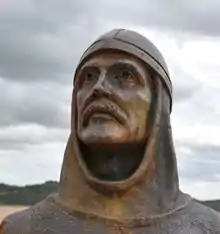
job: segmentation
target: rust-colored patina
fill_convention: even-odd
[[[193,201],[190,196],[181,192],[179,188],[175,151],[173,145],[170,122],[170,114],[172,107],[172,87],[165,61],[159,51],[149,40],[133,31],[123,30],[112,30],[95,41],[84,53],[75,72],[72,105],[71,130],[65,152],[58,193],[54,194],[32,207],[22,212],[16,213],[6,218],[3,225],[3,234],[20,233],[24,234],[57,233],[89,233],[93,234],[104,233],[138,233],[160,234],[167,233],[171,234],[190,233],[196,234],[203,233],[220,233],[220,222],[218,213]]]

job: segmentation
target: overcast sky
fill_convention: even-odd
[[[181,189],[199,199],[207,199],[220,198],[220,78],[220,0],[186,0],[182,1],[172,0],[138,0],[134,1],[126,0],[34,0],[2,0],[0,4],[0,157],[0,182],[22,185],[27,184],[40,183],[46,180],[58,180],[64,151],[69,132],[70,108],[72,85],[72,78],[77,61],[88,45],[101,34],[114,28],[125,28],[135,30],[152,40],[164,55],[169,68],[174,89],[174,101],[173,111],[171,116],[179,170]]]

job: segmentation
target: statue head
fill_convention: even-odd
[[[167,154],[166,150],[168,149],[174,161],[172,138],[170,132],[170,119],[169,117],[172,105],[172,87],[167,67],[162,55],[156,47],[145,37],[133,31],[119,29],[115,29],[103,35],[90,45],[82,56],[75,70],[72,104],[71,132],[65,155],[61,177],[61,181],[68,168],[69,173],[71,173],[69,160],[73,157],[77,159],[75,166],[78,165],[85,177],[88,183],[97,189],[102,190],[104,186],[106,191],[117,191],[124,190],[140,179],[146,171],[154,170],[156,161],[154,155]],[[71,143],[73,147],[74,152],[68,153]],[[176,175],[176,169],[174,169],[172,173]],[[160,163],[165,161],[161,159]]]

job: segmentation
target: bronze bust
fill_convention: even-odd
[[[189,233],[196,234],[209,233],[215,234],[220,233],[220,225],[219,214],[213,210],[195,202],[190,196],[181,192],[179,188],[175,151],[173,145],[170,122],[170,113],[172,109],[172,86],[166,64],[160,52],[149,40],[136,32],[120,29],[115,29],[98,38],[83,54],[75,72],[72,100],[72,109],[71,130],[65,152],[58,193],[51,195],[41,202],[24,211],[13,214],[5,218],[1,225],[2,234],[76,233],[127,233],[172,234]]]

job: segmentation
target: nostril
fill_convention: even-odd
[[[110,91],[108,90],[106,86],[104,86],[101,84],[96,84],[94,88],[93,87],[92,98],[97,99],[104,97],[108,97],[110,95]]]
[[[98,96],[97,92],[93,92],[92,96],[95,100]]]
[[[97,97],[103,94],[104,92],[105,94],[105,90],[103,86],[99,84],[95,86],[94,89],[93,94],[96,98]]]

